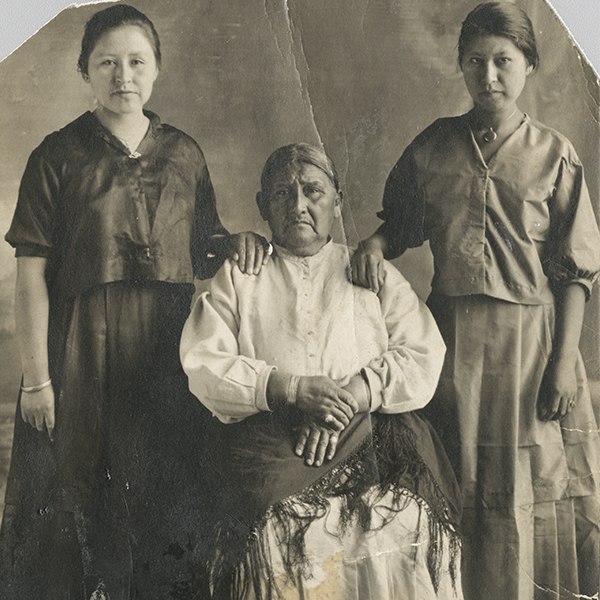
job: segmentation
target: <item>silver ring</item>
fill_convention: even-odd
[[[334,421],[336,419],[332,416],[334,415],[329,415],[323,420],[327,423],[330,423]]]

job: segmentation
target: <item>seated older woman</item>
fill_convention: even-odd
[[[272,232],[274,253],[257,277],[243,274],[233,261],[226,262],[213,281],[209,292],[199,297],[183,330],[181,356],[193,392],[216,417],[212,463],[220,512],[212,571],[215,598],[383,598],[407,600],[460,597],[457,569],[458,544],[453,525],[458,515],[456,484],[443,450],[426,423],[410,411],[423,407],[433,395],[446,350],[430,312],[395,268],[385,263],[385,282],[378,294],[350,284],[348,247],[331,242],[330,231],[340,214],[341,196],[334,166],[320,150],[302,143],[275,150],[264,167],[257,203]]]

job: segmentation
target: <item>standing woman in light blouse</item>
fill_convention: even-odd
[[[6,239],[16,250],[18,263],[16,317],[23,372],[5,510],[0,538],[0,596],[5,600],[77,599],[114,600],[192,597],[198,590],[198,573],[193,564],[206,508],[197,449],[203,441],[203,414],[190,394],[178,357],[178,342],[194,291],[194,277],[210,278],[227,256],[237,259],[246,273],[261,270],[264,240],[251,233],[230,236],[219,221],[213,188],[203,154],[194,140],[144,109],[158,75],[161,59],[159,38],[152,22],[135,8],[119,3],[95,14],[86,25],[78,67],[97,100],[96,108],[46,138],[30,157],[21,184],[15,215]]]
[[[353,280],[376,291],[381,287],[383,257],[393,258],[430,240],[435,270],[429,303],[449,349],[437,392],[427,413],[440,435],[459,478],[463,496],[463,587],[467,600],[521,600],[566,598],[598,594],[599,495],[599,439],[582,359],[578,349],[584,306],[600,268],[600,238],[578,156],[566,137],[525,115],[516,104],[528,77],[538,65],[538,55],[531,21],[522,10],[510,2],[492,2],[478,5],[463,22],[458,46],[459,64],[475,107],[465,115],[437,120],[410,144],[389,175],[379,216],[385,223],[361,245],[353,260]]]

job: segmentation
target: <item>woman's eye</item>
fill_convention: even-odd
[[[501,65],[505,65],[509,63],[510,61],[510,59],[506,57],[502,57],[498,59],[497,58],[497,63]]]
[[[143,64],[143,61],[140,59],[135,59],[131,61],[131,64],[134,66],[138,66]]]
[[[282,197],[287,196],[288,192],[288,191],[284,189],[280,189],[275,191],[275,195],[278,197]]]

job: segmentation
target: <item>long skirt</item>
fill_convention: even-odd
[[[376,485],[369,490],[372,515],[371,529],[365,531],[356,515],[344,523],[344,499],[331,498],[322,515],[310,523],[304,534],[305,551],[310,568],[298,567],[292,578],[284,567],[286,547],[281,542],[281,531],[278,520],[269,514],[260,534],[266,538],[272,567],[272,585],[277,587],[278,593],[275,597],[286,600],[462,600],[460,573],[452,577],[451,534],[444,530],[438,543],[443,550],[439,579],[434,585],[428,564],[430,537],[430,511],[424,501],[407,490],[396,489],[383,494]],[[302,514],[303,500],[292,497],[286,500],[295,514]],[[397,494],[405,495],[400,507],[397,501]],[[256,598],[251,592],[250,599]]]
[[[178,354],[180,332],[188,314],[193,286],[162,283],[120,283],[96,287],[77,298],[51,306],[49,345],[56,410],[55,442],[23,422],[17,406],[14,442],[0,542],[0,597],[4,600],[116,600],[203,597],[202,564],[209,491],[202,479],[205,411],[188,390],[186,377],[180,366]]]
[[[438,432],[459,479],[463,500],[461,531],[463,542],[463,586],[466,600],[554,600],[598,593],[600,442],[581,355],[577,362],[578,397],[574,408],[563,420],[542,421],[538,417],[538,399],[543,376],[552,352],[554,321],[554,305],[519,305],[483,296],[450,297],[432,296],[429,303],[448,347],[446,359],[438,389],[425,414]]]

